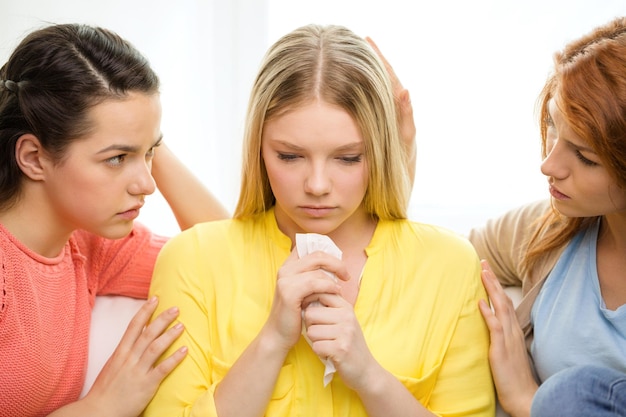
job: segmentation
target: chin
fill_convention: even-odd
[[[133,222],[129,222],[128,224],[118,225],[104,229],[99,230],[98,232],[93,232],[104,238],[113,240],[120,239],[124,238],[130,234],[133,229]]]
[[[593,217],[599,215],[599,214],[594,213],[579,207],[566,204],[562,201],[554,199],[553,198],[552,203],[553,207],[562,215],[566,217],[574,218],[587,217]]]

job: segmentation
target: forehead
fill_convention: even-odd
[[[92,107],[88,112],[88,118],[90,126],[89,132],[84,139],[107,142],[113,141],[132,142],[153,141],[160,136],[161,110],[160,98],[158,94],[130,93],[125,97],[118,99],[108,99]]]
[[[339,145],[349,143],[364,142],[358,125],[352,115],[342,108],[336,105],[330,104],[320,100],[316,100],[299,106],[269,120],[265,124],[263,134],[264,140],[275,140],[286,141],[290,143],[329,144]]]

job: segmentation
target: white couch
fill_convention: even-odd
[[[145,301],[128,297],[120,296],[97,296],[92,315],[89,346],[89,355],[86,379],[81,396],[84,396],[88,391],[102,368],[113,352],[123,335],[131,319]]]
[[[89,359],[86,379],[82,395],[86,394],[103,366],[111,355],[124,333],[129,322],[134,315],[145,301],[121,296],[97,296],[92,315],[92,323],[90,337]],[[521,298],[521,288],[511,287],[506,289],[516,306]],[[508,417],[505,413],[498,407],[495,417]]]

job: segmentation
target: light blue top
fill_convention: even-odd
[[[597,270],[596,257],[597,238],[600,222],[577,235],[569,244],[547,279],[532,309],[531,318],[534,328],[534,341],[531,347],[531,351],[540,380],[544,381],[550,376],[563,369],[574,365],[585,364],[603,365],[626,372],[626,309],[624,305],[614,311],[607,309],[601,295]]]

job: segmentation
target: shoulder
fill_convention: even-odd
[[[444,227],[408,220],[389,222],[383,225],[388,235],[385,240],[380,240],[378,246],[382,256],[375,256],[383,265],[398,264],[401,271],[405,271],[396,278],[412,289],[415,284],[419,292],[430,294],[447,293],[446,305],[455,305],[456,301],[482,294],[483,289],[480,280],[480,261],[476,252],[473,247],[465,237]]]
[[[466,237],[452,230],[442,226],[410,220],[406,220],[404,226],[410,231],[409,238],[419,245],[427,245],[433,247],[455,250],[474,252],[472,246]]]
[[[380,222],[381,229],[378,242],[382,245],[388,245],[404,255],[406,253],[412,254],[419,253],[428,253],[430,256],[459,259],[476,260],[477,256],[473,247],[467,238],[456,232],[441,226],[410,220],[397,220],[393,221]]]
[[[216,251],[228,250],[227,246],[232,246],[242,239],[246,225],[247,223],[231,219],[211,221],[197,224],[185,230],[170,238],[161,251],[162,254],[175,253],[177,254],[184,253]]]
[[[531,203],[516,207],[502,214],[501,216],[490,219],[482,226],[474,228],[470,231],[469,236],[470,241],[474,242],[478,242],[482,239],[491,238],[498,238],[507,237],[514,240],[521,241],[533,231],[533,224],[551,209],[549,200],[540,200]]]

